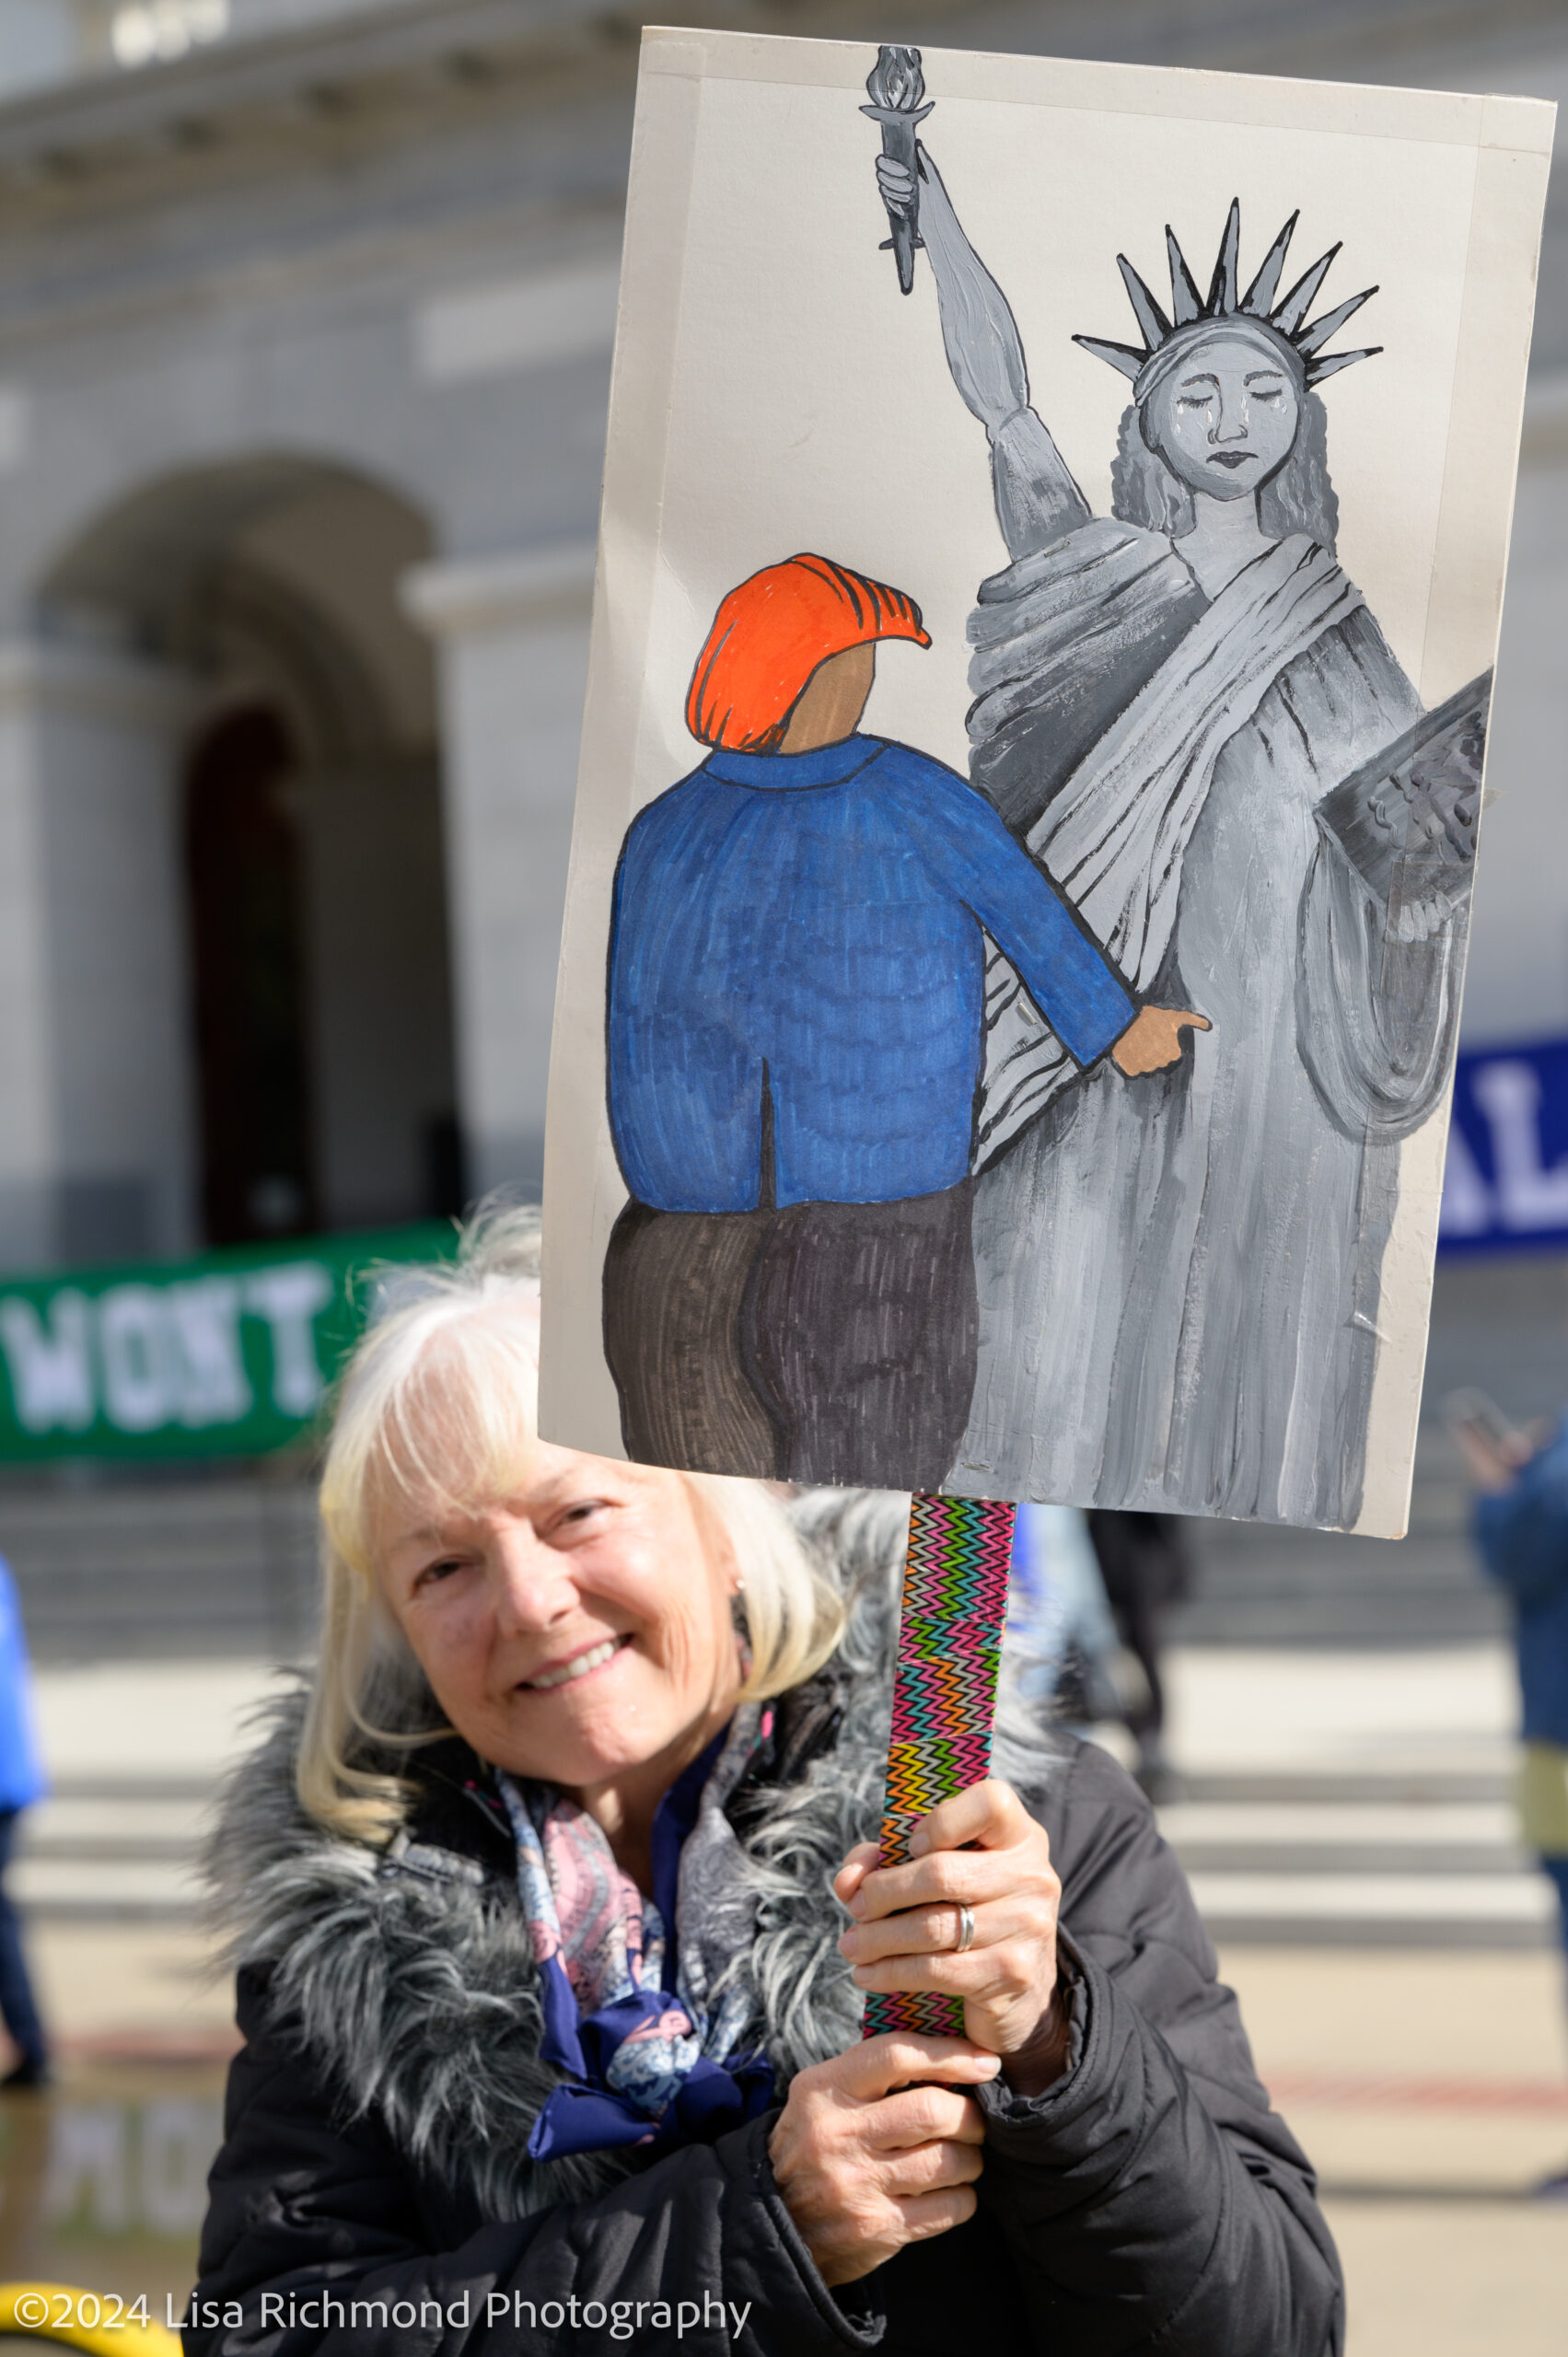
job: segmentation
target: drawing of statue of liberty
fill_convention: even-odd
[[[1244,282],[1239,203],[1232,203],[1206,294],[1167,229],[1170,308],[1119,257],[1141,341],[1072,340],[1130,379],[1108,517],[1095,517],[1031,401],[1022,343],[1008,303],[979,258],[925,148],[890,129],[877,180],[906,254],[916,227],[934,277],[947,361],[958,392],[991,440],[996,514],[1011,562],[981,586],[971,626],[970,774],[1138,996],[1203,1011],[1211,1022],[1176,1065],[1116,1087],[1069,1059],[997,950],[991,953],[973,1224],[981,1344],[970,1423],[947,1486],[955,1491],[1347,1527],[1361,1510],[1383,1255],[1396,1205],[1400,1144],[1438,1105],[1453,1052],[1489,679],[1428,714],[1335,552],[1337,517],[1321,384],[1373,352],[1325,349],[1376,287],[1310,318],[1337,247],[1282,293],[1295,215]],[[880,121],[924,96],[906,70],[900,89]]]

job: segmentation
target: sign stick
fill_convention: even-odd
[[[911,1502],[908,1561],[903,1588],[879,1863],[885,1866],[903,1862],[913,1825],[945,1798],[984,1780],[989,1773],[993,1716],[1016,1515],[1013,1503],[915,1493]],[[942,1992],[868,1993],[863,2032],[867,2037],[896,2029],[962,2036],[963,2002]]]

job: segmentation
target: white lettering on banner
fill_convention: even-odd
[[[1439,1220],[1439,1234],[1444,1237],[1469,1237],[1483,1234],[1493,1223],[1493,1205],[1490,1190],[1470,1153],[1462,1131],[1456,1120],[1449,1125]]]
[[[145,1284],[130,1283],[110,1288],[98,1303],[98,1337],[102,1376],[104,1414],[116,1428],[130,1434],[150,1432],[173,1420],[178,1411],[177,1370],[173,1367],[168,1318],[157,1290]]]
[[[199,2227],[207,2204],[206,2178],[224,2132],[221,2103],[204,2098],[166,2098],[147,2102],[57,2103],[49,2116],[47,2165],[43,2172],[42,2213],[48,2225],[80,2227],[96,2234],[144,2227],[154,2234],[189,2235]]]
[[[319,1262],[306,1261],[261,1270],[248,1279],[245,1290],[246,1306],[269,1323],[273,1348],[272,1401],[279,1412],[291,1417],[309,1416],[320,1401],[324,1386],[315,1345],[313,1319],[331,1303],[335,1288],[331,1271]]]
[[[48,2165],[42,2194],[43,2217],[50,2223],[63,2223],[75,2215],[86,2197],[92,2223],[103,2231],[122,2231],[131,2223],[127,2164],[127,2115],[122,2105],[67,2106],[56,2110],[52,2119]]]
[[[319,1403],[325,1383],[316,1350],[314,1320],[336,1297],[332,1271],[319,1261],[299,1261],[237,1276],[208,1274],[158,1285],[134,1281],[109,1287],[96,1301],[73,1287],[61,1288],[41,1308],[25,1295],[0,1296],[0,1336],[17,1424],[28,1434],[87,1431],[99,1412],[118,1432],[137,1436],[177,1424],[192,1431],[239,1424],[253,1412],[256,1399],[244,1358],[241,1318],[258,1317],[270,1329],[272,1405],[289,1419],[308,1417]]]
[[[1504,1059],[1479,1064],[1471,1079],[1471,1093],[1486,1116],[1491,1132],[1501,1225],[1516,1232],[1534,1232],[1568,1227],[1568,1159],[1550,1168],[1543,1165],[1538,1118],[1541,1085],[1533,1067],[1520,1059]]]
[[[155,2233],[185,2235],[199,2227],[206,2208],[207,2178],[216,2147],[222,2139],[222,2115],[218,2106],[198,2100],[172,2098],[148,2102],[141,2111],[139,2174],[142,2218]]]
[[[239,1289],[237,1281],[224,1276],[210,1276],[170,1285],[165,1296],[177,1353],[180,1396],[178,1418],[190,1430],[237,1422],[250,1414],[255,1401],[245,1369],[239,1329]]]
[[[132,1283],[109,1289],[98,1303],[98,1341],[102,1369],[104,1413],[115,1428],[131,1434],[149,1432],[176,1422],[191,1430],[238,1422],[250,1411],[254,1398],[245,1372],[239,1331],[239,1288],[235,1279],[210,1276],[160,1287]]]
[[[18,1422],[28,1433],[41,1434],[57,1428],[82,1432],[92,1424],[96,1412],[95,1389],[89,1344],[88,1303],[81,1293],[68,1288],[55,1295],[48,1306],[47,1323],[31,1302],[17,1295],[0,1301],[0,1344],[4,1349]]]

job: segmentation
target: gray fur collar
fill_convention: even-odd
[[[470,2192],[483,2216],[502,2220],[598,2193],[638,2164],[621,2154],[590,2154],[534,2165],[524,2149],[533,2120],[559,2074],[540,2059],[542,2016],[536,1971],[515,1887],[454,1849],[418,1844],[401,1832],[385,1852],[327,1832],[298,1807],[292,1773],[306,1696],[299,1687],[273,1706],[264,1740],[226,1785],[206,1859],[211,1913],[232,1964],[270,1967],[269,2001],[277,2030],[328,2082],[349,2118],[377,2117],[413,2169],[436,2183]],[[830,1883],[847,1849],[877,1832],[885,1771],[897,1597],[908,1502],[891,1493],[817,1492],[794,1509],[800,1528],[851,1597],[850,1627],[831,1668],[842,1679],[842,1716],[834,1743],[793,1783],[767,1787],[743,1834],[744,1871],[755,1892],[757,1933],[745,1970],[753,2002],[753,2043],[766,2049],[783,2086],[796,2070],[850,2047],[859,2035],[861,2001],[835,1944],[842,1919]],[[1051,1772],[1051,1750],[1005,1697],[998,1720],[995,1771],[1026,1790],[1040,1791]]]

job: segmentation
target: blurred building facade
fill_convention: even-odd
[[[493,1183],[538,1184],[551,1013],[583,684],[638,19],[581,0],[6,0],[0,14],[0,1268],[117,1257],[445,1210]],[[1488,844],[1470,970],[1471,1039],[1568,1030],[1568,863],[1561,859],[1568,727],[1568,215],[1553,193],[1502,669]],[[971,7],[700,10],[760,29],[1568,96],[1568,16],[1536,0],[1068,0]]]

